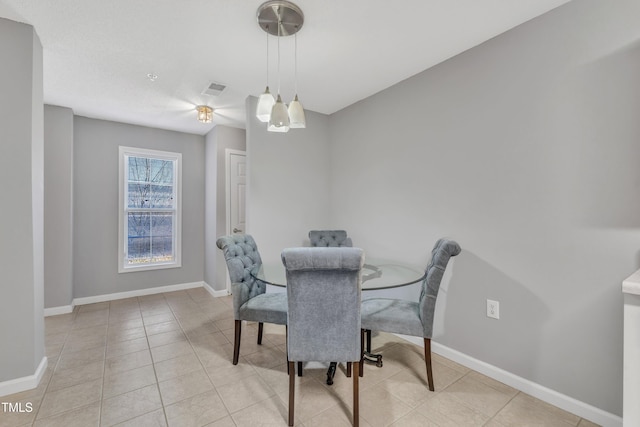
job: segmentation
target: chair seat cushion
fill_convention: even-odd
[[[264,293],[256,296],[250,299],[239,308],[239,320],[251,321],[287,325],[287,297],[286,293],[274,293]]]
[[[419,314],[419,307],[418,303],[404,300],[379,298],[374,298],[362,301],[361,310],[361,324],[363,329],[408,335],[422,337],[424,334],[424,329]]]

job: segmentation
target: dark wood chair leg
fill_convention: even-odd
[[[294,407],[295,385],[295,376],[294,371],[295,369],[294,362],[288,362],[289,378],[289,402],[288,425],[293,427],[294,423]]]
[[[259,322],[258,327],[258,331],[257,344],[260,345],[262,344],[263,330],[263,322]]]
[[[430,391],[434,391],[434,385],[432,369],[431,354],[431,340],[428,338],[424,338],[424,344],[425,360],[427,373],[428,385]]]
[[[298,362],[298,367],[297,365],[298,372],[298,376],[301,377],[303,376],[303,364],[302,362]]]
[[[353,427],[359,427],[359,375],[353,375]],[[354,370],[360,370],[360,362],[356,361],[357,362],[353,362],[355,366],[354,365]]]
[[[347,362],[346,367],[346,375],[347,377],[351,377],[352,373],[352,362]]]
[[[234,348],[233,361],[233,365],[237,365],[238,363],[240,346],[241,332],[242,320],[235,320]]]

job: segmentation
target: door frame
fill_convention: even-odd
[[[228,148],[226,148],[225,151],[225,221],[226,235],[232,235],[231,218],[231,166],[230,168],[231,160],[231,155],[243,155],[246,160],[247,153],[246,151]],[[226,276],[226,287],[228,294],[231,294],[231,285],[228,273]]]

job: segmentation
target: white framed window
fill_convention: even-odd
[[[157,269],[181,267],[181,187],[182,155],[178,153],[119,146],[119,273]]]

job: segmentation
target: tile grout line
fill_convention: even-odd
[[[56,360],[55,366],[53,366],[51,376],[48,380],[39,403],[38,408],[35,415],[31,425],[35,425],[43,403],[44,401],[51,382],[56,371],[58,365],[62,356],[62,352],[63,352],[70,334],[70,330],[67,328],[66,334],[63,345],[61,349]],[[73,324],[77,315],[77,311],[74,309],[72,312],[72,319],[71,324]],[[46,323],[45,325],[45,341],[46,339]],[[46,343],[45,345],[45,354],[46,352]]]
[[[156,386],[158,394],[160,398],[160,402],[162,409],[165,422],[166,425],[169,426],[168,418],[166,412],[165,406],[162,394],[160,388],[160,382],[157,375],[155,363],[153,354],[151,350],[151,346],[149,340],[149,336],[147,332],[147,328],[144,322],[144,317],[142,314],[142,310],[140,310],[143,327],[151,360],[151,364],[156,382]],[[175,317],[173,311],[167,301],[164,293],[162,293],[162,298],[165,302],[169,308],[173,316]]]
[[[467,404],[467,403],[458,397],[454,395],[450,396],[466,408],[480,414],[482,414],[481,412]],[[466,377],[473,371],[469,370],[457,379],[445,387],[441,392],[443,392],[455,384],[459,383],[461,381]],[[455,420],[451,420],[451,418],[445,414],[441,414],[448,419],[455,422]],[[487,421],[487,422],[495,416],[499,411],[498,411],[492,416]],[[486,426],[486,423],[482,424]]]
[[[211,379],[209,374],[200,357],[193,347],[193,344],[191,340],[184,330],[182,323],[176,316],[176,319],[182,332],[184,333],[187,340],[206,375],[220,401],[227,412],[228,416],[235,425],[237,425],[233,419],[229,410],[217,388]],[[223,332],[215,324],[212,320],[207,320],[221,333]],[[187,293],[192,300],[197,303],[191,296]],[[223,335],[228,342],[228,340],[224,334]],[[170,308],[173,313],[173,309],[170,306]]]
[[[102,426],[103,407],[104,397],[104,388],[106,375],[107,357],[108,340],[109,332],[110,324],[109,326],[109,321],[111,317],[111,302],[109,302],[108,309],[107,324],[107,328],[105,340],[105,345],[104,349],[105,355],[103,365],[102,385],[101,390],[100,403],[99,408],[98,427]]]
[[[151,358],[151,353],[149,345],[148,338],[142,315],[142,311],[138,299],[140,297],[136,297],[136,300],[141,320],[143,323],[142,327],[145,333],[145,338],[147,341],[150,356]],[[102,423],[102,405],[104,401],[104,380],[106,376],[106,353],[105,356],[105,362],[103,378],[103,392],[101,401],[101,405],[100,418]],[[132,417],[118,422],[115,425],[130,421],[140,416],[142,416],[155,411],[155,410],[144,413]],[[113,396],[109,397],[109,399],[147,387],[148,386],[143,386],[129,391],[117,394]],[[156,379],[156,384],[161,401],[162,406],[162,398],[159,389],[158,380],[155,374],[155,368],[153,365],[153,358],[151,365],[152,365],[154,370],[154,375]],[[118,373],[134,370],[139,368],[132,368],[127,370]],[[130,340],[123,341],[119,341],[118,343],[123,342],[132,341]],[[111,315],[111,311],[109,311],[109,319]],[[122,356],[133,353],[127,353]],[[163,409],[164,411],[164,404]],[[165,418],[166,421],[166,415]]]
[[[508,400],[494,415],[489,418],[486,423],[482,425],[486,425],[495,419],[506,407],[510,403],[519,395],[523,392],[519,391],[516,394]]]
[[[209,380],[212,384],[222,404],[226,410],[229,418],[236,427],[238,425],[232,415],[241,412],[254,405],[261,403],[262,401],[257,402],[253,404],[238,410],[232,413],[224,401],[218,390],[218,388],[213,382],[208,372],[205,367],[205,372]],[[226,334],[217,326],[216,326],[214,321],[210,320],[218,330],[225,338],[229,344],[234,345],[234,343],[230,341]],[[264,379],[257,370],[255,372],[255,366],[247,360],[246,362],[254,369],[255,373],[260,379],[264,381]],[[227,304],[229,309],[233,309],[233,304]],[[272,395],[262,400],[265,401],[272,397]],[[274,393],[273,397],[274,396],[278,397],[276,392],[272,389]],[[243,326],[248,327],[246,320]],[[197,353],[196,354],[199,360],[201,360]],[[240,357],[244,359],[243,355],[238,357]],[[271,388],[268,384],[266,385]],[[257,323],[256,321],[252,323]],[[246,339],[246,333],[245,336]]]
[[[200,365],[212,386],[226,410],[228,415],[235,424],[235,423],[231,417],[231,413],[226,406],[213,382],[210,377],[200,357],[194,348],[191,340],[184,329],[183,326],[171,305],[165,298],[167,305],[185,338],[197,359]],[[169,425],[168,420],[166,413],[164,402],[162,400],[163,409],[168,426]],[[216,328],[221,334],[223,332],[217,327],[213,321],[209,319],[208,321],[212,323],[212,326]],[[197,301],[195,301],[191,295],[187,292],[189,299],[197,305]],[[180,402],[205,393],[207,393],[203,392],[196,395],[179,401]],[[159,382],[156,374],[156,379],[158,383],[158,389],[159,387]],[[154,374],[155,372],[155,362],[154,364]],[[145,332],[146,334],[146,327]],[[153,355],[152,358],[153,361]]]

